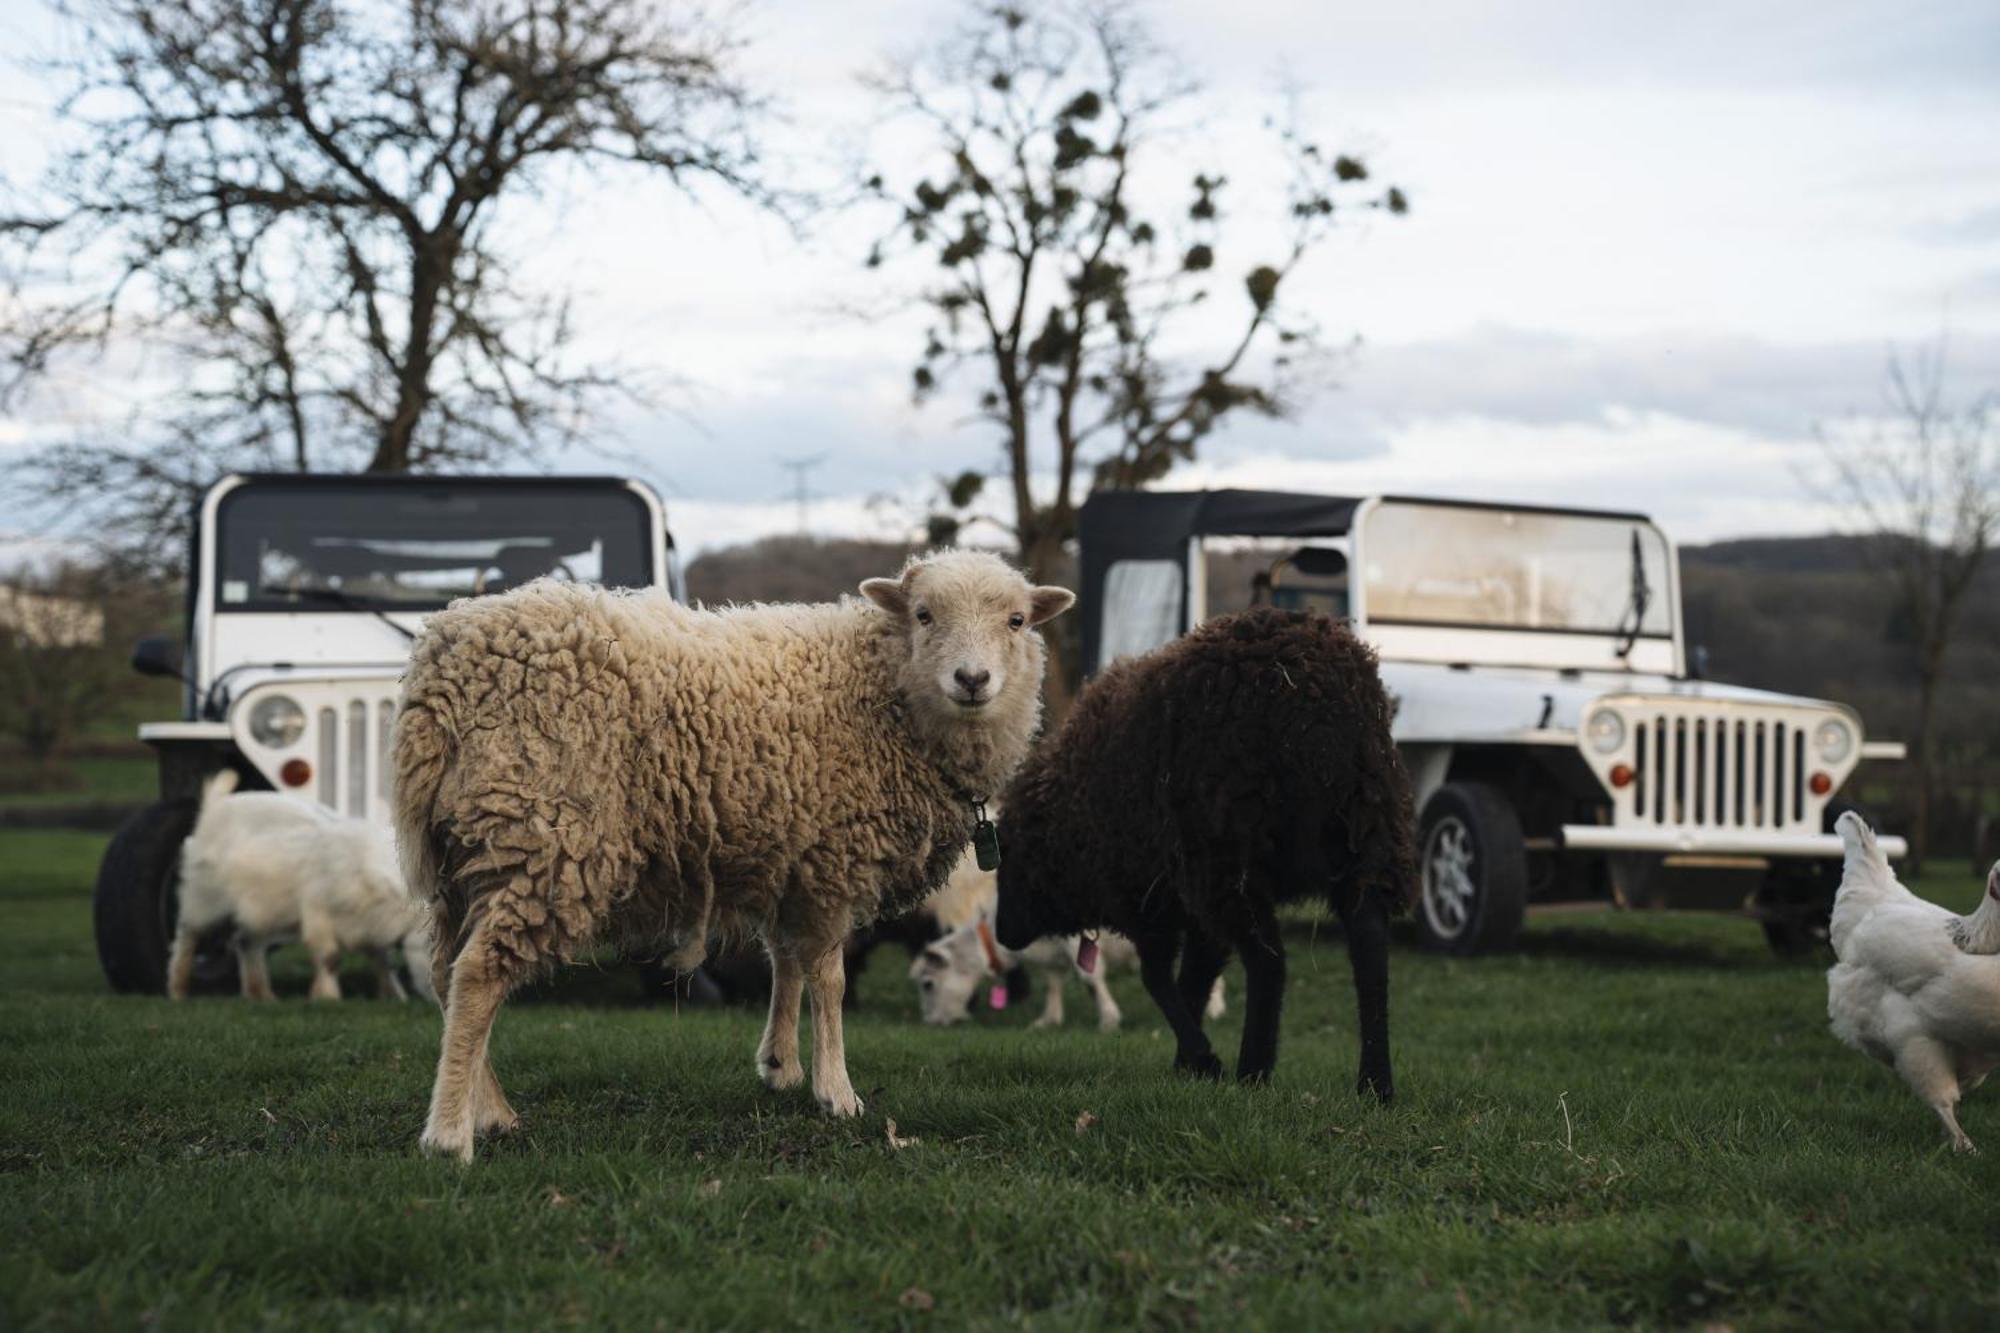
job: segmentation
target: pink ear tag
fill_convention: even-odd
[[[991,1009],[997,1011],[1006,1009],[1008,1002],[1008,994],[1007,987],[1003,984],[996,984],[989,989],[989,1005]]]
[[[1084,937],[1079,942],[1076,958],[1076,965],[1080,971],[1086,974],[1094,974],[1097,962],[1099,950],[1098,941],[1092,937]]]

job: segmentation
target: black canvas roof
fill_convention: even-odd
[[[1323,537],[1345,535],[1362,499],[1274,491],[1217,490],[1185,492],[1101,491],[1090,496],[1079,512],[1083,625],[1084,670],[1092,675],[1099,666],[1105,575],[1114,563],[1126,560],[1171,560],[1182,568],[1184,586],[1189,543],[1192,537],[1215,535]]]

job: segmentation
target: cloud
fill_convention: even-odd
[[[1240,418],[1203,443],[1201,464],[1173,473],[1167,486],[1244,485],[1327,490],[1373,489],[1657,510],[1679,532],[1699,537],[1823,530],[1830,516],[1814,493],[1818,425],[1880,413],[1887,343],[1853,341],[1797,345],[1698,332],[1612,339],[1486,325],[1452,337],[1362,347],[1345,368],[1340,387],[1320,393],[1290,420]],[[938,476],[994,463],[998,445],[990,426],[969,423],[950,401],[912,407],[904,380],[861,346],[844,357],[829,350],[772,377],[772,388],[748,400],[732,395],[704,405],[699,432],[678,418],[629,424],[622,432],[647,476],[667,494],[682,545],[697,549],[792,529],[796,520],[780,458],[825,454],[828,460],[811,474],[811,530],[826,535],[900,535],[918,521]],[[2000,336],[1962,335],[1951,341],[1952,393],[1963,398],[2000,385]]]
[[[1936,218],[1915,224],[1910,229],[1911,237],[1928,244],[1948,246],[1961,245],[1984,245],[2000,243],[2000,204],[1960,213],[1948,218]]]
[[[1178,489],[1236,486],[1341,494],[1390,493],[1648,511],[1679,541],[1826,531],[1839,516],[1822,491],[1818,455],[1794,442],[1663,413],[1611,410],[1598,420],[1541,424],[1454,413],[1417,419],[1396,429],[1385,452],[1363,458],[1320,462],[1282,455],[1250,455],[1198,464],[1176,472],[1166,485]]]
[[[1455,337],[1364,348],[1341,390],[1327,396],[1325,410],[1339,415],[1395,421],[1456,415],[1479,416],[1532,425],[1600,422],[1608,411],[1659,414],[1786,439],[1809,438],[1817,422],[1880,410],[1886,360],[1895,346],[1886,340],[1791,344],[1717,333],[1656,334],[1617,338],[1485,326]],[[2000,335],[1964,335],[1951,338],[1948,389],[1965,398],[2000,386]]]

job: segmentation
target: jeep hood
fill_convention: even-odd
[[[1551,669],[1484,667],[1457,668],[1433,663],[1382,662],[1381,675],[1398,707],[1393,733],[1399,743],[1494,743],[1573,745],[1583,713],[1594,700],[1613,695],[1723,701],[1752,704],[1820,706],[1850,711],[1823,701],[1709,681],[1620,672],[1563,672]]]

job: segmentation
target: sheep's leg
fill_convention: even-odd
[[[1065,1020],[1064,990],[1066,973],[1071,965],[1066,958],[1054,966],[1043,969],[1046,993],[1043,1011],[1030,1026],[1037,1029],[1061,1026]]]
[[[399,1002],[407,1001],[408,994],[399,976],[394,960],[388,947],[379,946],[370,950],[377,976],[378,997],[392,999]]]
[[[1261,907],[1238,941],[1245,973],[1245,1004],[1243,1032],[1239,1049],[1237,1076],[1242,1083],[1259,1084],[1267,1082],[1276,1062],[1286,971],[1286,954],[1274,914],[1267,905]]]
[[[1208,932],[1191,926],[1182,948],[1178,985],[1182,1003],[1199,1026],[1208,1016],[1207,1010],[1210,997],[1230,954],[1227,946]]]
[[[1365,886],[1352,903],[1340,907],[1357,997],[1357,1015],[1361,1046],[1357,1093],[1373,1093],[1382,1104],[1391,1102],[1394,1091],[1388,1028],[1389,961],[1387,917],[1382,896]]]
[[[1211,1079],[1219,1079],[1223,1070],[1200,1026],[1187,1011],[1175,982],[1173,966],[1178,944],[1177,931],[1137,935],[1134,942],[1139,954],[1142,981],[1174,1032],[1178,1043],[1174,1066],[1178,1070]]]
[[[167,979],[167,994],[175,1000],[185,999],[190,994],[199,934],[185,925],[177,928],[170,956]]]
[[[268,966],[268,954],[270,940],[240,934],[235,942],[243,997],[250,1000],[271,1001],[276,999],[270,980]]]
[[[814,1094],[822,1108],[837,1118],[859,1116],[864,1108],[852,1087],[845,1065],[842,1003],[845,986],[844,950],[837,944],[821,953],[811,965],[806,979],[811,991],[814,1031],[814,1061],[812,1079]]]
[[[757,1054],[757,1072],[767,1087],[777,1091],[795,1087],[804,1079],[799,1056],[798,1025],[804,971],[794,957],[771,947],[772,985],[769,1017]]]
[[[337,936],[328,918],[313,912],[301,920],[301,940],[313,962],[314,974],[309,993],[311,999],[338,1001],[341,997],[338,973],[342,952]]]
[[[1933,1108],[1943,1124],[1955,1151],[1976,1152],[1974,1144],[1956,1121],[1955,1108],[1960,1096],[1960,1086],[1952,1058],[1945,1047],[1931,1038],[1912,1035],[1898,1047],[1894,1061],[1897,1071],[1916,1094]]]
[[[1091,972],[1081,974],[1086,985],[1091,989],[1097,1007],[1099,1031],[1108,1033],[1117,1031],[1122,1021],[1122,1013],[1104,978],[1104,966],[1101,960]]]
[[[451,968],[439,1064],[427,1124],[420,1142],[426,1152],[457,1157],[462,1163],[471,1161],[476,1121],[475,1102],[482,1077],[492,1077],[485,1058],[492,1025],[512,979],[491,939],[490,918],[480,921]]]
[[[519,1117],[505,1096],[494,1073],[490,1058],[490,1029],[488,1039],[482,1043],[476,1066],[476,1075],[472,1098],[472,1112],[475,1134],[504,1133],[514,1131],[519,1126]]]

